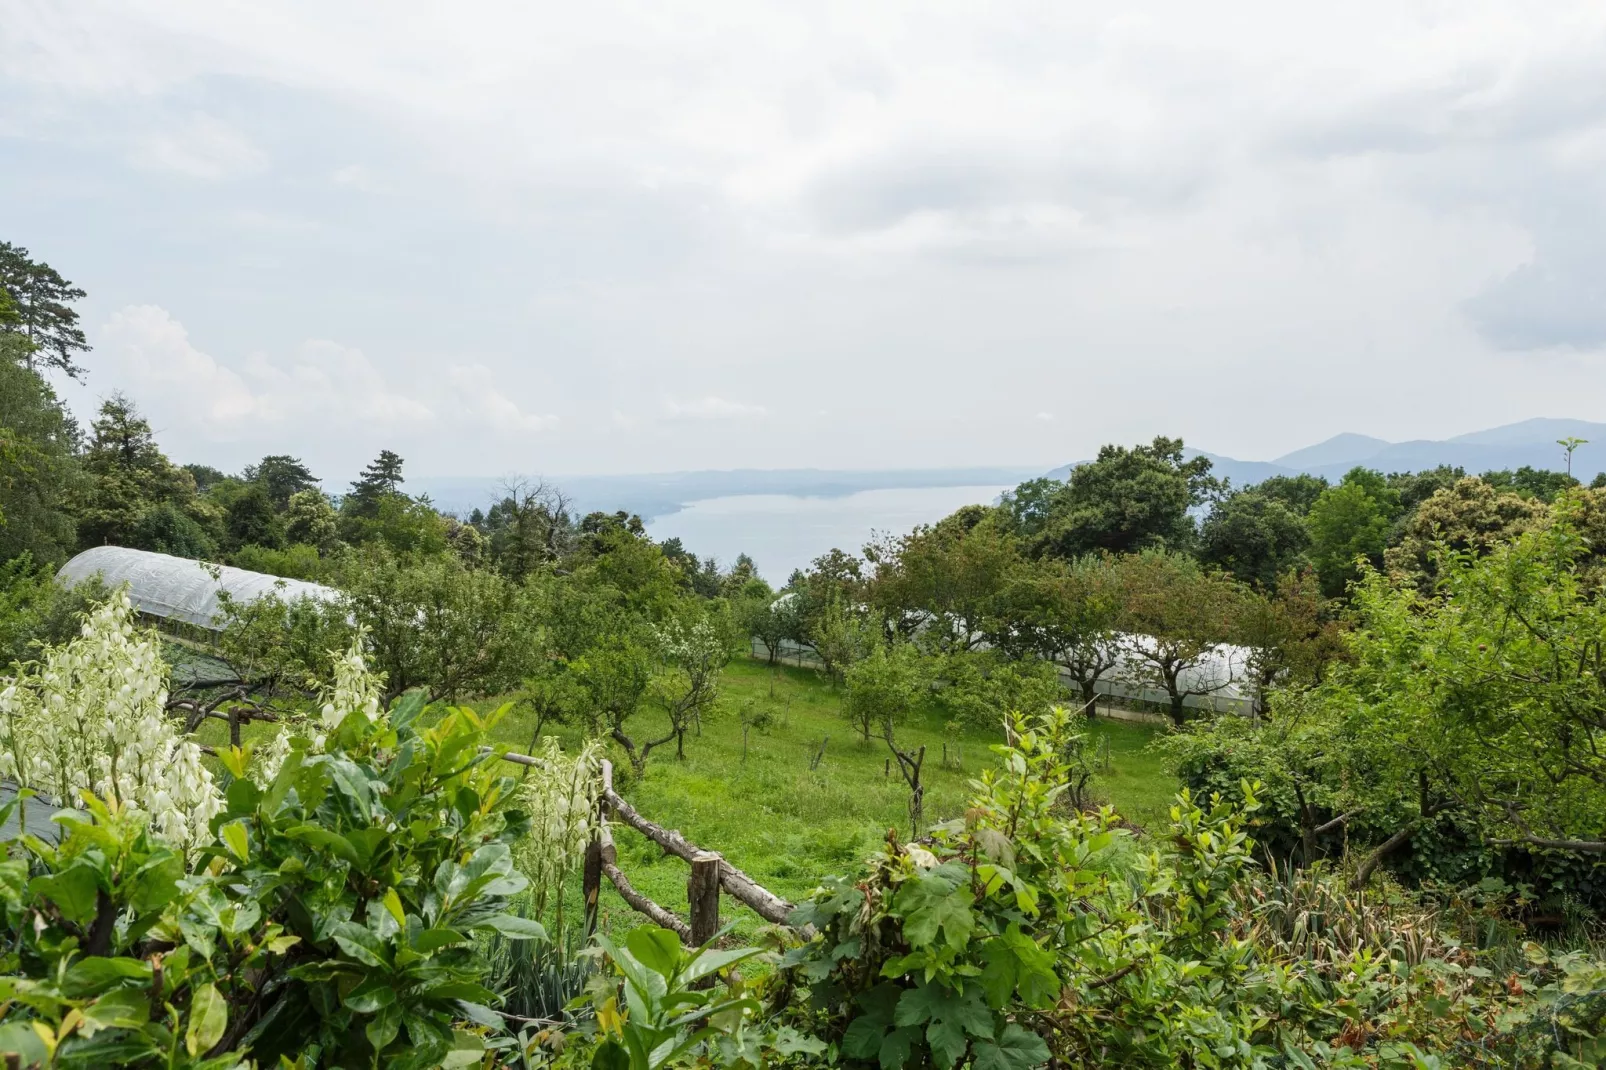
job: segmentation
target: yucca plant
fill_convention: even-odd
[[[481,952],[486,972],[486,986],[501,996],[500,1010],[518,1027],[533,1024],[541,1027],[569,1022],[590,1012],[586,1004],[578,1012],[570,1009],[569,1004],[584,993],[588,979],[596,972],[596,952],[591,949],[582,929],[573,927],[563,930],[554,930],[549,940],[534,942],[517,942],[495,933],[485,940]],[[533,918],[533,904],[527,900],[515,913]]]
[[[530,817],[530,831],[515,847],[515,860],[521,872],[529,879],[532,888],[531,915],[556,932],[565,928],[563,891],[583,863],[587,844],[597,829],[600,749],[596,740],[586,742],[574,757],[565,756],[557,739],[547,736],[536,767],[527,769],[519,789],[520,806]]]
[[[1275,949],[1286,958],[1302,960],[1320,968],[1341,965],[1363,950],[1385,954],[1409,967],[1446,954],[1450,949],[1441,932],[1437,911],[1400,906],[1380,898],[1350,893],[1339,879],[1319,866],[1293,868],[1269,858],[1262,876],[1235,889],[1249,921],[1249,933],[1259,945]]]

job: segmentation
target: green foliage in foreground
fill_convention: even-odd
[[[1245,783],[1240,807],[1217,797],[1201,807],[1184,791],[1173,809],[1170,836],[1135,858],[1112,814],[1065,813],[1057,805],[1068,771],[1061,761],[1068,718],[1057,712],[1034,724],[1017,718],[1014,747],[999,747],[1004,769],[983,775],[966,816],[937,830],[929,847],[892,841],[863,873],[830,880],[794,917],[819,929],[821,937],[787,955],[793,1021],[832,1042],[849,1065],[1027,1070],[1049,1061],[1080,1067],[1309,1067],[1587,1066],[1606,1055],[1606,965],[1575,955],[1554,962],[1534,948],[1530,977],[1497,978],[1450,944],[1414,962],[1379,945],[1332,950],[1322,959],[1296,951],[1255,913],[1263,876],[1255,866],[1244,820],[1258,808],[1253,786]],[[1523,981],[1540,986],[1537,999],[1524,993]]]
[[[87,811],[61,814],[63,837],[55,847],[31,835],[3,844],[0,891],[5,952],[0,953],[0,1048],[50,1066],[231,1067],[249,1052],[259,1065],[274,1065],[282,1054],[300,1066],[435,1067],[459,1051],[475,1062],[486,1029],[501,1027],[470,934],[487,930],[521,938],[541,937],[541,926],[507,912],[528,882],[514,871],[510,847],[528,828],[523,815],[503,805],[514,784],[480,751],[484,725],[471,713],[461,710],[426,728],[418,723],[422,701],[415,697],[371,723],[360,709],[345,717],[323,743],[297,738],[275,772],[258,782],[248,778],[244,751],[222,756],[234,778],[211,845],[189,859],[154,838],[140,815],[89,797]]]

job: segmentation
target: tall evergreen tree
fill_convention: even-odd
[[[75,355],[89,351],[89,346],[72,303],[84,297],[85,291],[64,278],[47,263],[33,261],[27,249],[7,242],[0,242],[0,289],[4,289],[14,307],[15,319],[7,324],[8,317],[0,317],[0,331],[20,334],[30,343],[23,358],[29,369],[55,368],[76,379],[84,372],[74,361]]]
[[[87,546],[107,544],[133,545],[135,527],[146,512],[164,503],[186,511],[195,501],[195,481],[187,471],[171,463],[156,443],[150,425],[127,396],[114,394],[103,403],[98,416],[91,425],[91,441],[82,458],[87,477],[77,512],[80,541]]]
[[[371,517],[378,513],[381,500],[386,496],[400,493],[400,485],[405,481],[402,475],[403,459],[392,451],[386,449],[362,471],[358,479],[351,484],[351,489],[343,505],[343,511],[352,516]]]
[[[318,480],[300,459],[289,455],[267,455],[256,465],[247,466],[243,473],[244,481],[259,485],[277,510],[282,511],[286,508],[291,496],[301,491],[318,488]],[[396,480],[400,482],[399,469],[401,461],[397,457],[396,462],[397,473]]]
[[[70,509],[70,497],[79,479],[75,456],[79,440],[79,428],[47,382],[18,361],[0,360],[0,563],[27,552],[36,564],[56,565],[71,553],[77,537]]]

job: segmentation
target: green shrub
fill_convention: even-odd
[[[139,813],[90,797],[87,813],[65,813],[59,847],[30,836],[4,843],[0,879],[5,957],[0,985],[0,1047],[60,1066],[226,1067],[249,1057],[266,1066],[285,1056],[300,1066],[434,1067],[450,1057],[475,1062],[489,1032],[502,1027],[471,938],[476,930],[539,939],[541,926],[506,911],[528,882],[514,871],[509,845],[526,831],[525,816],[504,806],[515,786],[481,750],[486,725],[469,710],[452,711],[430,727],[419,722],[422,698],[410,695],[389,714],[372,718],[360,707],[336,720],[326,709],[323,739],[297,738],[260,783],[247,777],[247,753],[233,749],[219,756],[232,775],[211,844],[188,859],[155,838]]]
[[[68,588],[56,583],[52,569],[36,567],[29,555],[25,554],[0,565],[0,669],[35,657],[41,646],[62,644],[77,634],[85,610],[105,599],[109,592],[103,582],[95,578]]]
[[[1536,949],[1524,974],[1496,977],[1444,933],[1408,931],[1435,924],[1431,912],[1378,907],[1320,874],[1266,875],[1253,865],[1246,823],[1259,807],[1258,789],[1244,783],[1242,806],[1228,805],[1219,794],[1203,807],[1184,789],[1167,834],[1136,859],[1116,848],[1124,835],[1113,814],[1066,814],[1057,802],[1066,789],[1063,740],[1069,720],[1059,711],[1033,724],[1017,718],[1001,774],[984,774],[966,818],[935,830],[929,845],[889,842],[863,873],[830,880],[793,918],[818,929],[818,938],[788,955],[785,979],[791,1020],[838,1046],[848,1065],[1026,1070],[1047,1062],[1076,1067],[1521,1067],[1594,1065],[1606,1003],[1606,966],[1578,954],[1550,959]]]

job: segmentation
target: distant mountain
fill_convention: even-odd
[[[1288,469],[1303,470],[1308,467],[1336,464],[1347,464],[1351,466],[1382,451],[1392,445],[1388,441],[1354,433],[1341,433],[1318,444],[1297,450],[1274,459],[1272,463]]]
[[[765,494],[833,498],[870,490],[1002,485],[1018,483],[1039,474],[1034,467],[978,467],[974,468],[869,470],[778,469],[774,470],[717,470],[621,475],[553,477],[547,481],[570,497],[575,512],[627,510],[648,521],[680,511],[690,502],[728,496]],[[429,495],[434,505],[445,512],[467,513],[476,508],[485,508],[505,495],[506,477],[420,477],[407,480],[406,490]]]
[[[1448,442],[1495,446],[1506,445],[1521,445],[1536,442],[1554,443],[1564,437],[1576,437],[1588,439],[1593,443],[1606,443],[1606,424],[1567,419],[1534,418],[1521,422],[1453,437]]]
[[[1211,457],[1214,473],[1240,488],[1276,475],[1314,474],[1336,481],[1357,464],[1387,473],[1417,471],[1444,465],[1463,467],[1469,474],[1528,466],[1538,469],[1565,470],[1565,459],[1557,440],[1569,436],[1589,440],[1574,452],[1572,474],[1587,483],[1606,468],[1606,423],[1567,419],[1538,418],[1461,435],[1445,440],[1415,440],[1395,443],[1365,435],[1344,433],[1270,461],[1246,461],[1189,448],[1186,455]],[[1048,474],[1063,480],[1074,465],[1064,465]]]

